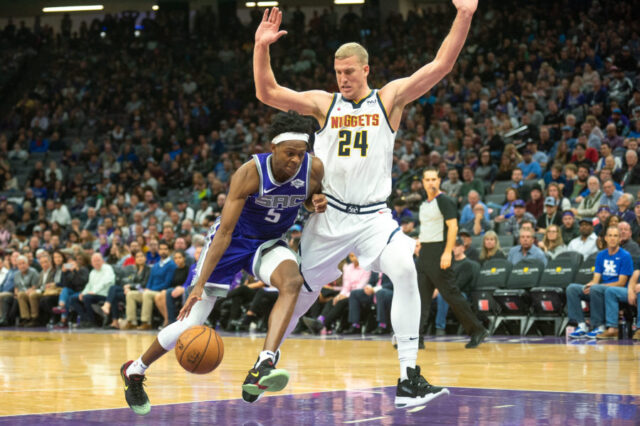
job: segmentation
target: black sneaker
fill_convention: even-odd
[[[302,318],[303,322],[312,333],[316,334],[320,333],[320,332],[324,326],[322,322],[314,318],[308,317],[304,317]]]
[[[372,333],[374,335],[383,335],[390,334],[390,330],[386,327],[382,327],[378,326]]]
[[[352,324],[350,327],[343,332],[341,333],[344,335],[358,335],[362,334],[362,331],[360,327],[354,327]]]
[[[431,385],[420,374],[420,367],[416,365],[416,368],[407,367],[407,379],[403,380],[398,379],[395,403],[395,408],[404,408],[414,406],[423,405],[440,395],[449,394],[448,389]]]
[[[277,350],[275,356],[275,363],[268,359],[259,364],[257,368],[252,368],[249,372],[242,386],[242,397],[245,402],[252,403],[258,401],[265,392],[277,392],[285,388],[289,379],[289,373],[283,369],[274,369],[280,358],[280,350]]]
[[[478,347],[484,340],[488,335],[488,330],[487,330],[483,328],[480,332],[474,333],[471,337],[470,341],[465,345],[465,348],[469,349]]]
[[[127,403],[134,412],[139,415],[145,415],[149,413],[151,406],[147,395],[143,387],[146,379],[146,375],[131,375],[129,378],[126,374],[127,368],[134,362],[131,360],[122,365],[120,372],[124,382],[125,396]]]

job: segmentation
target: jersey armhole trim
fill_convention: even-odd
[[[332,99],[332,101],[325,116],[325,122],[321,129],[316,132],[316,134],[320,134],[326,127],[330,117],[331,112],[337,100],[337,95],[338,94],[334,93]]]
[[[384,117],[387,124],[392,133],[396,134],[396,130],[393,129],[390,123],[386,109],[379,95],[379,93],[376,89],[376,98],[377,98],[381,108],[383,112]]]
[[[256,164],[258,174],[259,174],[260,183],[259,188],[259,196],[263,196],[263,188],[264,186],[262,169],[260,163],[260,161],[257,155],[258,154],[255,154],[252,156]]]
[[[313,157],[307,152],[306,154],[307,162],[306,184],[306,193],[305,202],[307,198],[308,199],[311,194],[310,193],[311,174],[312,172]]]

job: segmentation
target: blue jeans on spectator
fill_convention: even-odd
[[[349,324],[355,324],[360,322],[361,308],[371,306],[374,302],[374,298],[375,296],[376,310],[376,319],[379,324],[384,324],[388,327],[390,324],[390,312],[393,295],[393,290],[382,288],[372,296],[366,295],[363,289],[354,290],[350,293],[349,300]]]
[[[169,324],[170,324],[176,321],[177,314],[176,309],[176,300],[179,299],[183,302],[183,295],[181,295],[177,298],[174,298],[171,294],[175,287],[171,288],[168,288],[165,295],[166,299],[167,319]]]
[[[373,295],[367,295],[363,289],[358,289],[350,292],[349,299],[349,324],[356,324],[360,322],[361,314],[361,308],[371,306],[373,303]]]
[[[628,303],[628,289],[625,287],[607,287],[605,291],[605,296],[606,326],[616,328],[618,327],[619,318],[618,314],[619,312],[619,303],[621,302]]]
[[[449,307],[449,305],[439,293],[437,297],[436,296],[437,309],[435,321],[435,325],[437,329],[446,329],[446,319]],[[462,295],[468,300],[466,293],[461,292]]]
[[[584,285],[575,283],[569,285],[566,290],[567,304],[569,319],[578,323],[585,322],[580,300],[589,301],[590,305],[590,309],[591,327],[594,329],[604,325],[605,309],[604,296],[605,290],[610,287],[602,285],[595,285],[590,288],[590,293],[585,295],[583,291]]]
[[[78,294],[71,297],[69,301],[70,308],[78,313],[78,318],[79,322],[88,322],[95,323],[95,316],[91,305],[106,300],[105,296],[94,294],[84,294],[81,302],[79,298],[80,294]]]
[[[75,292],[75,291],[68,287],[63,287],[59,296],[59,304],[63,303],[67,310],[68,311],[62,314],[61,315],[62,318],[67,318],[68,314],[69,306],[69,302],[71,297],[79,295],[79,292]]]
[[[390,317],[391,305],[393,297],[393,290],[385,288],[381,288],[375,295],[376,300],[377,312],[377,320],[379,324],[385,324],[388,328],[390,325]]]
[[[124,293],[124,289],[122,286],[114,285],[109,288],[107,297],[105,301],[110,303],[110,315],[113,321],[120,318],[119,302],[126,303],[126,298]]]

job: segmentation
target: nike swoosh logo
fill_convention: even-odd
[[[268,190],[264,189],[266,190],[263,190],[263,194],[267,194],[278,188],[279,187],[274,187]]]
[[[259,375],[259,373],[255,372],[257,373],[250,372],[250,374],[254,377],[258,377]]]
[[[129,390],[128,389],[128,385],[124,387],[125,391]]]
[[[416,340],[419,338],[417,337],[413,338],[409,338],[410,341]]]

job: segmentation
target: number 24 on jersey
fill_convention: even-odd
[[[338,156],[343,157],[347,157],[351,156],[351,149],[360,149],[360,157],[366,157],[368,148],[367,139],[367,131],[365,130],[354,132],[347,130],[340,130],[339,135]],[[353,138],[353,146],[351,144]]]

